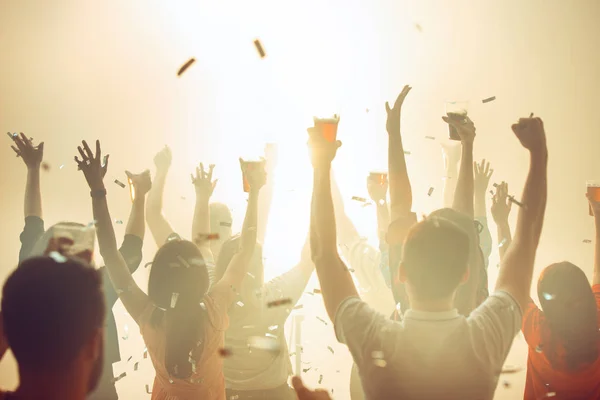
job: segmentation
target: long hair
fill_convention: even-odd
[[[209,277],[205,263],[199,248],[192,242],[176,239],[165,243],[157,252],[151,266],[148,287],[148,295],[158,308],[152,316],[151,322],[155,326],[164,324],[166,333],[165,350],[165,366],[171,376],[181,379],[189,378],[192,374],[194,367],[190,359],[190,353],[194,350],[195,357],[199,357],[198,346],[204,339],[204,327],[207,321],[207,314],[202,304],[203,298],[209,287]]]
[[[545,317],[551,332],[551,343],[542,349],[554,368],[560,368],[560,360],[557,343],[564,345],[566,366],[568,370],[574,370],[583,365],[594,362],[598,357],[598,346],[600,337],[597,324],[597,308],[595,298],[586,276],[582,270],[570,262],[560,262],[548,266],[544,271],[538,281],[538,294]]]

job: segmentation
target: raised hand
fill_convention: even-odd
[[[139,174],[134,174],[129,171],[125,171],[128,178],[131,182],[137,196],[145,196],[150,190],[152,186],[151,176],[149,170],[145,170],[145,171]]]
[[[157,170],[161,171],[165,171],[169,169],[171,165],[172,161],[172,154],[171,149],[166,145],[162,150],[157,153],[154,158],[154,162]]]
[[[489,185],[489,181],[494,171],[493,169],[490,169],[490,163],[483,159],[480,163],[474,162],[474,185],[475,193],[485,194]]]
[[[540,118],[537,117],[533,118],[520,118],[518,123],[512,125],[512,129],[522,145],[532,153],[547,152],[546,143],[546,137],[543,122]]]
[[[491,211],[493,218],[497,225],[508,222],[508,217],[511,211],[512,203],[509,198],[508,191],[508,185],[506,182],[502,182],[502,183],[496,186],[496,192],[492,198],[492,202]]]
[[[332,400],[328,392],[322,389],[312,390],[305,387],[300,377],[294,376],[292,379],[292,384],[297,395],[299,400]]]
[[[328,168],[335,157],[337,150],[343,144],[339,140],[332,142],[330,142],[324,138],[322,134],[316,128],[308,128],[309,139],[308,144],[310,149],[313,168]]]
[[[82,141],[82,146],[78,146],[78,150],[81,156],[81,161],[77,156],[73,157],[78,165],[78,169],[82,171],[90,188],[92,191],[104,189],[103,179],[107,171],[109,155],[106,155],[103,160],[99,140],[96,140],[96,154],[94,155],[91,150],[86,141]]]
[[[587,198],[594,217],[596,218],[600,218],[600,201],[598,201],[594,200],[593,196],[588,193],[586,193],[586,198]]]
[[[212,176],[215,165],[210,163],[208,172],[206,173],[202,162],[201,164],[200,162],[199,167],[196,167],[196,175],[191,175],[192,182],[195,186],[196,194],[199,196],[203,196],[206,198],[210,198],[218,181],[219,180],[212,181]]]
[[[250,192],[256,192],[260,190],[266,183],[266,178],[267,174],[265,170],[266,161],[263,157],[262,161],[258,163],[254,162],[248,162],[240,158],[239,161],[242,172],[246,178],[250,187]]]
[[[367,177],[367,187],[370,198],[375,202],[379,204],[380,200],[381,201],[385,202],[387,195],[388,187],[389,185],[387,179],[382,183],[374,180]]]
[[[400,134],[400,123],[401,109],[404,101],[407,95],[413,87],[406,85],[398,96],[392,109],[387,101],[385,105],[387,114],[387,118],[386,129],[389,134]]]
[[[447,116],[443,116],[442,119],[447,123],[456,129],[460,137],[462,143],[473,143],[476,135],[476,129],[472,120],[467,116],[462,120],[456,120]]]
[[[24,133],[20,133],[20,136],[7,133],[10,138],[14,141],[16,147],[11,145],[11,147],[16,153],[17,157],[21,157],[28,168],[39,168],[43,160],[44,142],[42,142],[37,146],[33,146],[32,139],[28,138]]]

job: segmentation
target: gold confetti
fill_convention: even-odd
[[[147,395],[148,394],[152,394],[152,393],[149,388],[149,386],[147,383],[145,386],[146,390]]]
[[[483,102],[484,104],[495,100],[496,98],[497,97],[493,96],[482,100],[482,104]]]
[[[434,188],[432,187],[430,187],[428,191],[428,196],[431,196],[432,192],[433,194]]]
[[[357,196],[353,196],[352,199],[353,200],[361,202],[367,202],[367,199],[365,198],[359,197]]]
[[[219,355],[224,358],[228,357],[232,355],[232,350],[229,348],[220,348],[219,351]]]
[[[262,45],[259,39],[255,39],[257,40],[254,40],[254,44],[261,58],[265,58],[266,54]]]
[[[114,183],[118,185],[122,188],[125,188],[126,186],[125,184],[121,182],[117,179],[115,179]]]
[[[292,302],[290,298],[286,298],[282,299],[273,301],[267,303],[267,307],[271,308],[283,305],[291,304]]]
[[[125,376],[126,378],[126,372],[124,372],[117,377],[113,378],[112,382],[115,383],[124,378]]]
[[[316,316],[317,319],[326,325],[328,325],[327,321],[326,321],[318,316]]]
[[[177,73],[178,78],[179,77],[196,61],[195,58],[191,58],[182,66],[181,66]]]

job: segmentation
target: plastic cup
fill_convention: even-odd
[[[259,168],[263,161],[244,161],[244,167],[242,175],[243,181],[243,189],[245,193],[249,193],[251,188],[249,183],[247,179],[247,172],[252,171],[256,168]]]
[[[336,114],[331,118],[325,118],[313,117],[314,123],[315,128],[319,130],[319,131],[327,141],[332,143],[336,141],[337,137],[337,133],[339,118]]]
[[[130,193],[130,198],[132,202],[135,200],[135,195],[136,197],[135,190],[132,180],[128,178],[129,189]]]
[[[446,113],[449,118],[456,121],[463,121],[468,114],[468,102],[462,101],[458,101],[456,102],[446,102]],[[460,136],[456,128],[449,124],[449,136],[450,140],[461,141]]]
[[[95,238],[96,234],[95,227],[91,226],[82,226],[62,224],[59,223],[53,226],[53,235],[56,239],[62,237],[72,239],[74,244],[70,247],[69,253],[75,255],[89,252],[93,256],[95,245]]]
[[[587,189],[587,193],[592,199],[592,200],[600,202],[600,181],[587,181],[586,183]],[[592,216],[594,215],[593,212],[591,205],[589,205],[589,215]]]

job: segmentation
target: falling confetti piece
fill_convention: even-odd
[[[232,396],[228,399],[231,400],[237,400],[239,399],[239,395],[235,395],[233,396]]]
[[[361,202],[367,202],[367,199],[365,198],[359,197],[357,196],[353,196],[352,199],[353,200]]]
[[[124,336],[122,338],[123,340],[127,340],[129,336],[129,332],[128,325],[125,325],[124,328]]]
[[[333,354],[334,354],[334,351],[332,347],[330,346],[327,347],[329,351]]]
[[[381,359],[374,359],[373,361],[374,365],[381,368],[385,368],[387,366],[387,362],[385,360]]]
[[[147,395],[148,394],[152,394],[152,393],[149,388],[149,386],[147,383],[145,386],[146,390]]]
[[[582,243],[591,243],[592,241],[588,239],[586,239],[582,241],[584,242]]]
[[[147,348],[144,348],[143,357],[145,359],[147,359],[148,353]]]
[[[230,227],[233,225],[229,222],[220,222],[220,226],[226,227]]]
[[[503,247],[506,243],[506,242],[507,241],[505,237],[498,246],[499,248]]]
[[[423,30],[421,25],[417,23],[414,25],[416,30],[421,33]]]
[[[301,370],[304,372],[302,373],[305,373],[311,370],[313,368],[311,367]]]
[[[206,305],[202,302],[198,304],[200,305],[200,306],[205,312],[206,310]]]
[[[58,252],[54,251],[53,251],[49,253],[49,257],[53,259],[55,262],[59,263],[63,263],[67,261],[67,258]]]
[[[537,346],[536,347],[535,351],[538,353],[542,353],[543,350],[542,349],[543,346],[541,344]]]
[[[134,357],[132,356],[130,356],[127,361],[128,362]]]
[[[384,357],[384,355],[382,351],[372,351],[371,356],[374,359],[383,359]]]
[[[319,378],[318,384],[321,384],[323,379],[323,375],[321,374]]]
[[[546,397],[554,397],[556,396],[556,392],[550,392],[546,394]]]
[[[327,321],[326,321],[318,316],[316,316],[317,319],[326,325],[328,325]]]
[[[244,307],[244,303],[240,301],[239,300],[236,304],[238,305],[236,306],[243,307]]]
[[[436,138],[432,136],[425,136],[426,139],[432,140],[436,140]]]
[[[280,345],[277,339],[268,337],[260,336],[249,337],[247,343],[249,348],[256,349],[273,352],[280,352]]]
[[[284,298],[286,299],[282,299],[273,301],[267,303],[267,307],[272,308],[270,307],[275,307],[283,305],[291,304],[292,302],[290,298]]]
[[[266,54],[261,43],[259,39],[255,39],[257,40],[254,40],[254,44],[261,58],[265,58]]]
[[[118,185],[122,188],[125,188],[126,186],[125,184],[121,182],[117,179],[115,179],[114,183]]]
[[[554,299],[555,297],[555,296],[549,293],[544,293],[542,294],[544,298],[544,299],[549,301]]]
[[[320,294],[322,293],[320,289],[316,288],[314,290],[313,288],[313,293],[316,294]]]
[[[179,293],[173,292],[172,295],[170,304],[170,308],[175,308],[178,299]]]
[[[513,196],[509,196],[509,201],[515,204],[520,207],[523,207],[523,204],[515,199]]]
[[[176,257],[185,268],[191,268],[190,264],[180,255],[176,255],[178,256]]]
[[[532,113],[531,111],[529,118],[532,118],[534,115],[533,111]]]
[[[115,383],[124,378],[125,376],[126,378],[126,372],[124,372],[117,377],[113,378],[113,383]]]
[[[511,374],[519,372],[523,370],[523,368],[518,366],[511,365],[507,365],[503,367],[501,371],[502,374]]]
[[[503,386],[504,388],[508,388],[512,385],[507,381],[503,381]]]
[[[276,330],[280,327],[278,325],[274,325],[267,328],[271,331]]]
[[[115,223],[121,225],[123,224],[123,221],[121,220],[115,220]]]
[[[152,265],[152,262],[149,262],[145,264],[144,267],[145,268],[146,268],[151,265]]]
[[[62,163],[59,167],[60,171],[61,170],[63,169],[65,165],[63,164]]]
[[[293,310],[295,310],[302,309],[303,307],[303,305],[298,305],[294,307],[293,306]]]
[[[219,355],[224,358],[229,357],[232,355],[232,350],[229,348],[220,348],[219,351]]]
[[[497,97],[493,96],[482,100],[482,104],[483,102],[484,104],[495,100],[496,98]]]
[[[404,151],[404,154],[407,155],[411,155],[411,152],[409,151]]]
[[[41,166],[44,171],[48,171],[50,170],[50,166],[47,162],[43,162],[41,165]]]
[[[432,192],[433,194],[434,188],[432,187],[430,187],[428,191],[428,196],[431,196]]]
[[[219,240],[220,236],[218,233],[212,233],[208,234],[199,234],[194,241],[197,245],[209,240]]]
[[[137,371],[139,366],[139,362],[136,362],[134,365],[134,371]]]
[[[247,272],[247,275],[253,279],[255,279],[255,276],[249,272]]]
[[[177,76],[180,77],[191,65],[195,63],[195,58],[191,58],[182,66],[181,66],[177,73]]]
[[[269,333],[265,333],[265,336],[268,337],[275,339],[277,339],[277,336]]]
[[[369,108],[366,108],[366,113],[369,113]]]

